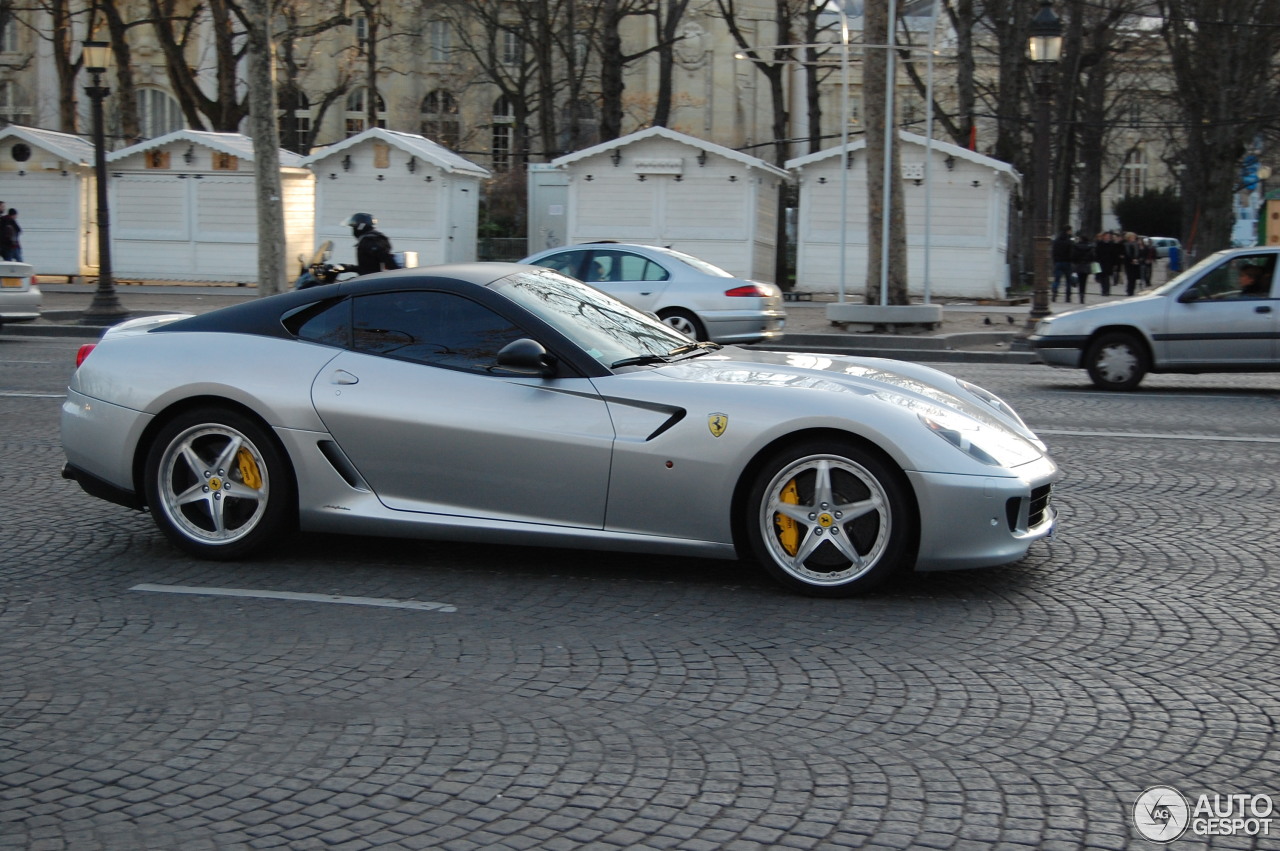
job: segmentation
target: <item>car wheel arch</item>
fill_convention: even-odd
[[[1124,334],[1131,336],[1140,342],[1144,348],[1149,361],[1154,361],[1154,348],[1148,334],[1136,326],[1123,324],[1111,324],[1098,327],[1089,334],[1086,344],[1083,350],[1086,351],[1102,336],[1113,333]]]
[[[917,495],[901,464],[878,444],[864,436],[852,432],[830,428],[810,428],[782,436],[761,447],[740,471],[731,500],[731,528],[734,546],[740,558],[749,558],[751,551],[747,536],[746,505],[753,485],[760,472],[772,458],[785,449],[812,441],[825,440],[844,443],[875,456],[894,473],[906,497],[917,531],[920,524],[920,511]],[[914,543],[918,546],[918,534]],[[913,562],[915,554],[914,550],[911,556]]]
[[[173,420],[191,411],[203,408],[214,408],[232,412],[250,419],[263,429],[287,463],[287,472],[292,481],[295,494],[297,482],[292,457],[276,434],[274,428],[252,409],[241,403],[219,396],[203,395],[190,397],[174,403],[153,417],[144,430],[138,441],[132,461],[132,474],[135,491],[141,499],[146,500],[145,476],[148,458],[158,435]]]

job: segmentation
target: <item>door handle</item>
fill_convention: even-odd
[[[1261,305],[1255,307],[1255,312],[1262,314],[1271,313],[1273,309],[1268,305]]]
[[[342,369],[338,369],[333,372],[330,380],[332,384],[343,385],[353,385],[358,383],[358,377]]]

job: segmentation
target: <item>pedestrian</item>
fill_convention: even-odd
[[[1087,280],[1092,273],[1095,262],[1095,250],[1093,240],[1082,232],[1072,244],[1071,262],[1079,293],[1079,303],[1084,304]],[[1066,292],[1066,302],[1071,302],[1071,287],[1069,282]]]
[[[1140,276],[1143,288],[1150,288],[1152,281],[1154,264],[1158,258],[1158,252],[1151,237],[1142,238],[1142,244],[1140,256]]]
[[[1072,236],[1073,230],[1071,226],[1064,226],[1052,242],[1051,253],[1053,265],[1052,296],[1052,301],[1058,301],[1059,284],[1064,274],[1067,281],[1067,300],[1070,301],[1071,280],[1073,269],[1071,259],[1073,240]]]
[[[21,228],[17,220],[18,210],[14,208],[7,211],[4,215],[0,215],[0,259],[8,261],[23,262],[20,238]]]
[[[1130,231],[1125,233],[1122,248],[1123,267],[1126,277],[1126,295],[1131,297],[1135,294],[1141,275],[1141,245],[1136,234]]]
[[[358,212],[351,215],[345,224],[352,228],[353,236],[357,239],[356,250],[357,262],[355,271],[360,275],[401,268],[393,254],[390,241],[386,236],[376,229],[377,221],[370,213]]]
[[[1109,296],[1113,275],[1118,273],[1122,252],[1120,244],[1113,238],[1113,234],[1109,231],[1104,231],[1098,235],[1095,252],[1098,269],[1096,276],[1102,296]]]

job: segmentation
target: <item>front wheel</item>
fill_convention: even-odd
[[[159,430],[146,462],[145,487],[149,508],[158,527],[174,545],[195,556],[214,559],[237,559],[276,542],[289,526],[294,500],[294,485],[284,457],[268,432],[252,419],[230,410],[207,408],[181,414]]]
[[[1098,337],[1086,350],[1086,367],[1093,384],[1102,389],[1123,391],[1132,389],[1137,386],[1150,368],[1149,360],[1146,349],[1142,342],[1131,333],[1123,332],[1109,332]]]
[[[788,587],[813,596],[843,597],[868,591],[908,564],[916,521],[909,502],[906,482],[892,465],[870,452],[836,441],[812,441],[780,451],[762,468],[749,494],[747,531],[753,554],[773,577]]]

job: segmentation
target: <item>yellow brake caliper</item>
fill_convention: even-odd
[[[795,556],[798,551],[800,539],[800,532],[799,525],[795,520],[780,513],[775,513],[774,517],[778,535],[779,542],[789,555]],[[795,480],[791,479],[782,490],[779,497],[781,502],[792,504],[800,504],[800,499]]]
[[[245,448],[241,448],[237,454],[237,460],[243,484],[252,489],[257,490],[262,487],[262,480],[259,468],[251,453]]]

